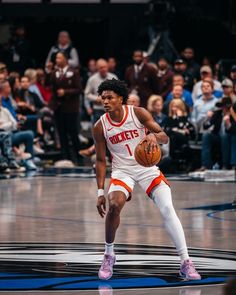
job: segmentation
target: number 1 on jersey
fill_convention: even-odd
[[[126,147],[130,156],[132,156],[132,153],[130,148],[128,144],[125,144]]]

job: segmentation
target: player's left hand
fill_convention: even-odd
[[[156,136],[152,133],[148,134],[140,143],[141,145],[145,140],[147,143],[147,152],[150,153],[155,153],[158,147],[157,145],[157,141]]]
[[[102,218],[105,216],[106,212],[106,198],[103,196],[99,196],[101,197],[98,197],[97,203],[97,207],[96,205],[98,212]]]

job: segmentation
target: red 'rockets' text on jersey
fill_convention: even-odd
[[[112,156],[112,168],[126,168],[126,169],[130,166],[134,166],[139,165],[136,161],[134,157],[134,152],[135,148],[140,141],[146,136],[145,132],[145,128],[138,119],[135,114],[133,106],[127,105],[123,106],[124,110],[124,116],[121,122],[119,123],[112,121],[108,113],[104,114],[101,118],[103,129],[104,136],[109,150]]]

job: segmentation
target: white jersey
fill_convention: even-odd
[[[126,169],[132,166],[132,171],[134,166],[140,166],[136,161],[134,157],[134,152],[135,148],[139,143],[146,135],[146,130],[144,126],[138,119],[134,111],[134,107],[129,105],[123,105],[124,112],[124,116],[121,122],[119,123],[112,121],[108,113],[101,116],[101,120],[103,128],[104,135],[107,145],[112,157],[112,170],[119,168],[120,169]]]

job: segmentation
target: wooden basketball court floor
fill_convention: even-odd
[[[42,246],[42,252],[47,245],[58,250],[58,245],[65,247],[68,254],[70,248],[79,245],[93,255],[93,250],[101,260],[104,238],[104,221],[98,214],[96,210],[96,181],[94,177],[81,177],[74,173],[64,173],[66,174],[44,175],[0,179],[1,192],[0,199],[0,268],[3,273],[8,273],[15,270],[24,274],[24,266],[26,262],[35,260],[32,256],[36,245],[39,253]],[[200,247],[199,253],[195,256],[205,255],[205,250],[208,254],[208,259],[211,255],[223,255],[228,258],[227,250],[235,258],[236,244],[236,214],[234,208],[226,207],[236,198],[236,183],[214,183],[186,181],[171,181],[174,205],[183,225],[188,246],[196,252]],[[121,224],[117,233],[116,241],[124,251],[132,245],[139,248],[139,257],[142,257],[142,248],[147,255],[152,246],[158,246],[166,260],[160,268],[166,270],[165,266],[171,264],[171,258],[168,253],[174,254],[171,242],[165,231],[159,211],[137,185],[131,201],[127,203],[122,213]],[[120,295],[127,294],[131,295],[144,294],[185,295],[222,294],[222,285],[214,284],[207,285],[173,286],[169,283],[163,288],[156,288],[151,285],[143,288],[112,288],[107,281],[104,288],[89,290],[89,288],[82,290],[48,290],[44,288],[32,290],[17,288],[14,280],[0,280],[0,291],[5,294],[24,294],[28,292],[35,294],[115,294]],[[43,261],[43,255],[51,261],[46,252],[36,258],[34,268]],[[91,275],[96,277],[100,261],[89,270]],[[84,259],[79,272],[88,275],[86,260]],[[66,259],[56,256],[52,259],[54,263],[66,262]],[[14,254],[14,248],[24,249],[26,255]],[[170,273],[178,275],[178,264],[175,264]],[[132,261],[131,257],[135,250],[131,250],[126,253],[129,257],[127,264]],[[122,272],[118,256],[118,262],[113,271],[116,276],[116,267]],[[149,271],[147,265],[140,267],[144,274]],[[73,257],[77,263],[81,259],[74,255],[68,263],[73,263]],[[227,209],[217,211],[218,204]],[[1,286],[4,283],[9,282],[9,288]],[[218,262],[216,268],[219,274],[221,270]],[[236,274],[235,261],[232,261],[233,268]],[[129,273],[135,272],[135,266]],[[222,265],[222,274],[226,271]],[[147,245],[140,248],[139,245]],[[214,249],[223,250],[218,252]],[[185,208],[192,208],[190,211]]]

